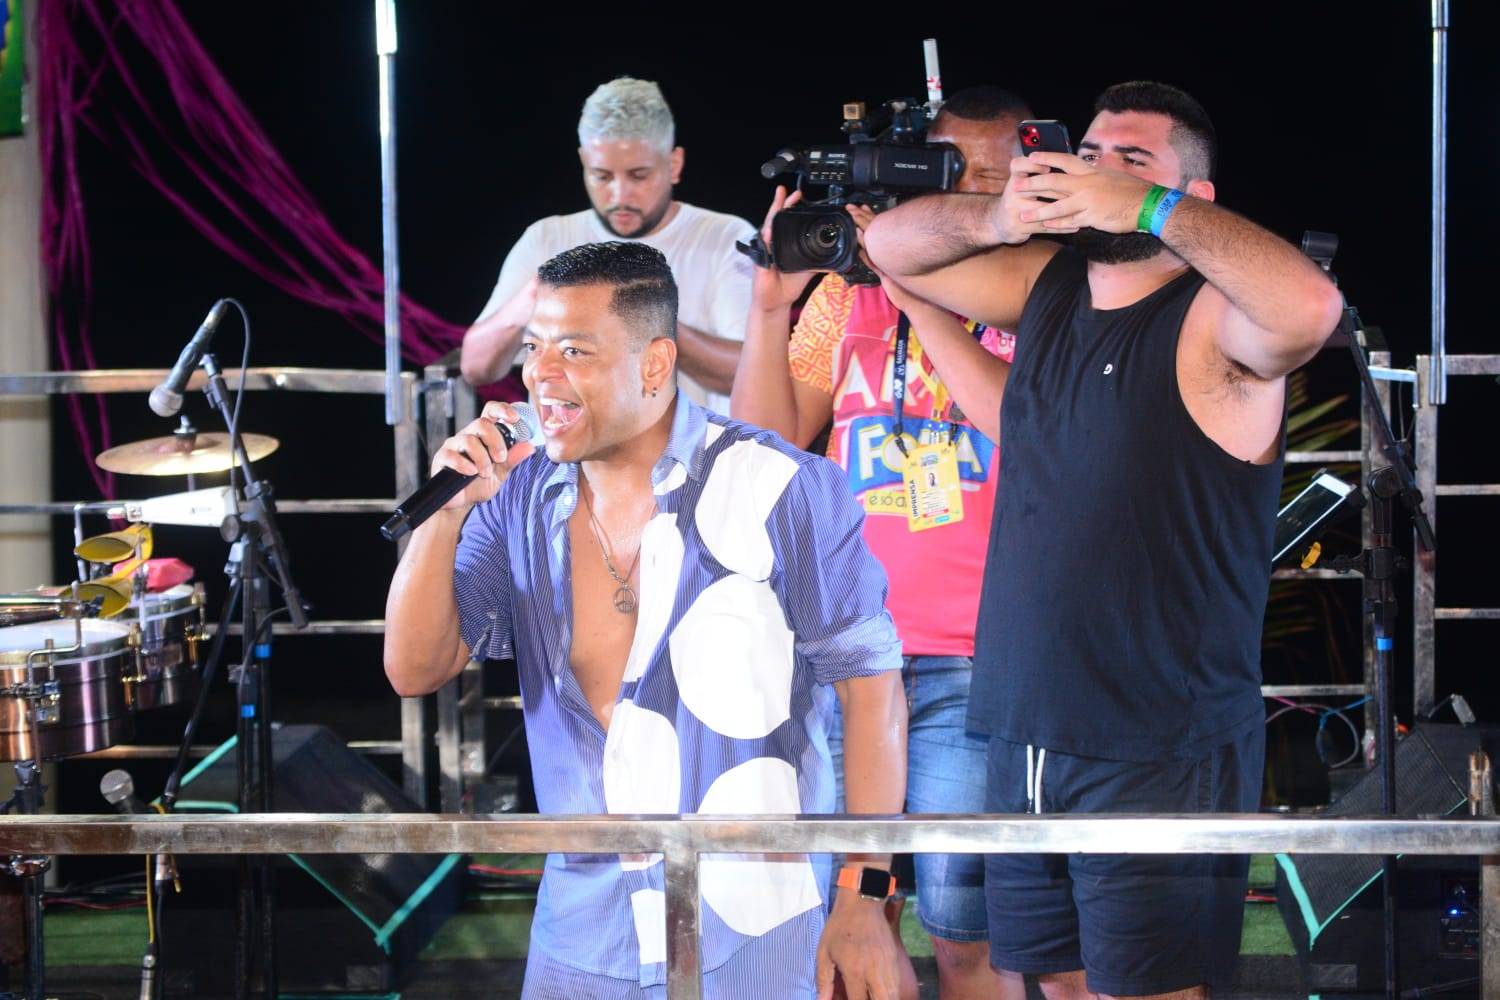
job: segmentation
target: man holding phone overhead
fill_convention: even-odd
[[[1015,161],[1004,194],[917,198],[875,219],[865,234],[868,253],[889,287],[1016,333],[1015,363],[1003,369],[977,362],[964,336],[925,336],[924,345],[964,413],[1006,449],[978,615],[969,726],[990,737],[987,812],[1253,812],[1258,805],[1264,751],[1259,649],[1284,448],[1285,376],[1314,355],[1340,318],[1340,295],[1318,267],[1279,237],[1214,204],[1215,129],[1196,100],[1172,86],[1136,81],[1103,92],[1077,154],[1041,151]],[[1038,976],[1048,997],[1198,995],[1229,980],[1238,948],[1246,865],[1242,856],[988,855],[986,873],[992,965]],[[1067,243],[1031,238],[1066,234]]]

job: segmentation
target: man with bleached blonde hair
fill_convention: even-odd
[[[674,118],[657,83],[622,76],[598,87],[585,102],[578,125],[579,153],[591,209],[542,219],[529,226],[508,254],[491,298],[464,338],[461,366],[466,380],[477,385],[495,381],[511,369],[535,303],[537,266],[555,255],[579,245],[619,239],[644,242],[665,254],[681,294],[677,338],[682,392],[722,415],[729,413],[729,396],[749,308],[752,265],[733,245],[754,235],[752,225],[743,219],[673,200],[673,188],[681,178],[686,153],[676,142]]]

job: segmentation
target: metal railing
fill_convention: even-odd
[[[1414,707],[1416,715],[1426,715],[1436,704],[1435,646],[1437,622],[1457,620],[1500,620],[1500,608],[1439,607],[1436,602],[1436,553],[1424,552],[1417,545],[1413,562],[1414,672]],[[1456,496],[1500,496],[1500,484],[1438,484],[1438,417],[1440,406],[1432,401],[1434,395],[1445,395],[1445,388],[1430,383],[1437,368],[1431,356],[1419,355],[1416,360],[1417,385],[1414,453],[1417,464],[1417,481],[1423,495],[1425,510],[1436,531],[1438,498]],[[1500,376],[1500,355],[1449,355],[1443,361],[1447,376]]]
[[[1238,854],[1267,853],[1491,856],[1500,853],[1500,820],[1489,817],[1429,818],[1327,818],[1238,815],[1197,816],[1031,815],[833,817],[759,816],[576,817],[286,814],[174,816],[18,816],[0,822],[0,854],[252,854],[523,853],[660,854],[664,864],[667,994],[671,1000],[701,999],[699,862],[702,855],[829,852]],[[1486,897],[1482,904],[1490,913],[1500,902]]]

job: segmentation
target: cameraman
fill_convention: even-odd
[[[909,528],[903,484],[903,456],[896,445],[891,375],[899,311],[879,286],[853,285],[837,274],[825,274],[789,335],[790,309],[814,275],[757,268],[745,346],[733,389],[731,416],[775,431],[804,449],[833,420],[827,455],[845,469],[851,490],[865,508],[864,539],[889,576],[888,605],[902,642],[909,714],[907,809],[916,813],[983,813],[986,740],[965,730],[979,591],[997,483],[998,451],[960,413],[920,346],[932,324],[948,326],[988,363],[1002,368],[1011,355],[1011,335],[943,313],[911,331],[902,429],[908,442],[947,441],[955,446],[962,497],[962,520],[918,532]],[[943,1000],[1025,996],[1021,978],[989,968],[982,855],[917,855],[915,862],[919,920],[932,937]],[[995,195],[1003,191],[1017,147],[1017,123],[1030,115],[1022,99],[995,86],[962,89],[944,104],[926,139],[956,144],[967,162],[957,191]],[[772,216],[797,199],[778,190],[762,236],[769,243]],[[842,727],[832,726],[829,744],[836,757],[842,752]],[[874,215],[867,207],[848,207],[862,229]],[[907,967],[910,995],[915,995],[914,976]]]
[[[656,83],[622,76],[598,87],[586,101],[578,124],[579,156],[592,209],[542,219],[530,225],[508,253],[492,296],[464,338],[460,362],[464,379],[475,386],[497,381],[517,363],[522,334],[535,304],[538,266],[555,255],[582,244],[636,239],[661,251],[670,264],[681,295],[678,328],[679,392],[717,412],[728,413],[728,395],[742,342],[753,265],[735,250],[735,241],[752,237],[754,228],[745,220],[673,200],[673,188],[681,178],[685,153],[676,145],[673,115]]]

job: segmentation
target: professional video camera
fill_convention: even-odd
[[[963,155],[951,144],[926,142],[926,132],[942,103],[934,40],[927,40],[928,101],[891,100],[869,114],[863,102],[845,104],[842,129],[849,144],[783,150],[760,168],[767,180],[793,173],[800,191],[808,184],[827,188],[824,199],[804,201],[780,212],[772,219],[770,246],[759,236],[736,247],[763,267],[774,266],[785,272],[824,271],[839,273],[854,283],[878,283],[878,278],[859,261],[856,225],[843,206],[851,204],[867,205],[879,211],[893,206],[903,196],[952,189],[965,169]]]

